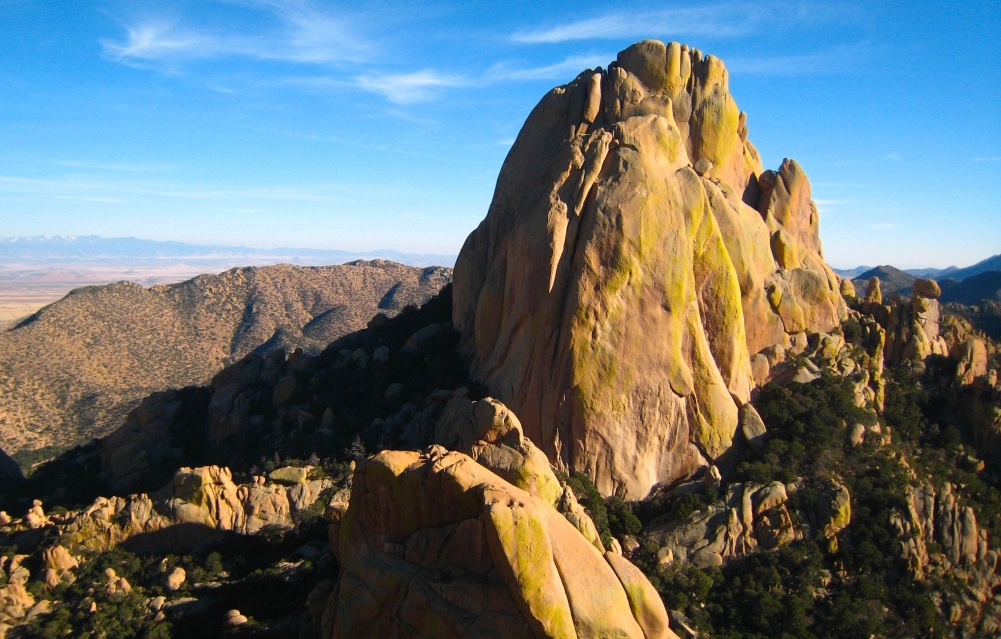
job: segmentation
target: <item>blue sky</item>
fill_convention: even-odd
[[[749,135],[771,169],[787,156],[797,159],[811,176],[827,261],[838,267],[890,262],[901,267],[967,265],[1001,251],[1001,15],[997,0],[956,3],[690,2],[539,3],[413,2],[339,3],[286,0],[46,2],[0,0],[0,236],[92,234],[231,244],[453,253],[485,214],[502,160],[525,118],[545,92],[589,67],[608,64],[619,50],[640,39],[680,40],[722,58],[730,71],[731,91],[748,117]]]

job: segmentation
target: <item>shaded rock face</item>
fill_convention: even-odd
[[[434,446],[427,454],[389,450],[359,464],[355,472],[350,504],[330,536],[342,564],[341,578],[329,597],[320,635],[326,637],[637,637],[674,637],[661,599],[643,574],[620,555],[600,552],[548,503],[508,483],[465,455]]]
[[[0,450],[0,479],[23,479],[24,476],[18,464],[1,449]]]
[[[763,171],[757,152],[746,136],[746,118],[727,91],[727,72],[720,60],[683,45],[646,41],[624,50],[607,70],[588,71],[548,94],[532,112],[505,161],[487,217],[467,239],[455,267],[453,323],[461,335],[460,349],[472,359],[472,374],[520,416],[525,433],[561,468],[586,472],[602,492],[641,498],[656,484],[684,477],[728,451],[738,425],[738,407],[747,401],[753,384],[750,355],[774,345],[805,344],[805,333],[832,331],[845,311],[839,280],[823,261],[818,234],[818,219],[805,173],[793,160],[786,160],[778,171]]]

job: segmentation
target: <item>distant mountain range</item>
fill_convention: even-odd
[[[0,263],[28,262],[33,263],[69,260],[74,261],[99,261],[103,263],[127,262],[147,265],[171,261],[205,262],[211,264],[259,265],[284,262],[299,265],[327,265],[362,259],[384,259],[412,266],[453,266],[456,255],[406,253],[388,249],[361,251],[283,247],[267,249],[232,245],[207,245],[170,241],[159,241],[125,237],[108,238],[90,235],[86,236],[41,236],[0,238]]]
[[[982,300],[1001,300],[1001,254],[988,258],[968,267],[960,268],[953,266],[943,269],[926,268],[901,270],[890,265],[871,267],[858,266],[852,269],[834,269],[841,277],[849,277],[855,285],[857,294],[862,295],[869,279],[874,276],[879,278],[883,296],[896,293],[909,297],[914,280],[919,277],[935,279],[942,286],[942,302],[957,302],[965,304],[975,304]]]

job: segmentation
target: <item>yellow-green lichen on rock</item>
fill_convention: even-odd
[[[349,507],[341,520],[341,533],[333,540],[343,564],[339,582],[328,598],[322,637],[410,637],[431,636],[568,638],[590,637],[675,638],[667,628],[667,615],[660,600],[646,595],[654,588],[637,569],[620,557],[609,560],[548,503],[510,484],[463,454],[434,446],[425,454],[406,451],[386,451],[357,465]],[[415,528],[393,518],[401,512],[419,513]],[[414,505],[403,508],[400,499],[414,500]]]
[[[822,260],[817,212],[803,168],[789,159],[776,171],[764,171],[747,134],[747,118],[731,97],[723,61],[681,44],[644,41],[624,50],[608,68],[584,72],[576,80],[547,94],[528,118],[503,165],[488,215],[466,240],[455,267],[452,317],[475,378],[519,415],[524,432],[558,468],[588,473],[601,492],[641,499],[657,484],[686,478],[731,446],[739,406],[748,400],[752,384],[750,357],[775,345],[786,346],[811,332],[830,332],[847,311],[836,277]]]

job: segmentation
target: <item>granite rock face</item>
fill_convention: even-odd
[[[643,574],[620,555],[600,552],[549,503],[506,482],[464,454],[433,446],[426,454],[388,450],[357,465],[350,504],[331,530],[331,541],[342,564],[341,578],[330,594],[322,618],[322,637],[637,637],[674,637],[661,599]]]
[[[837,276],[824,263],[818,236],[818,217],[806,175],[797,163],[787,159],[777,171],[765,171],[747,135],[746,118],[729,94],[727,72],[721,61],[682,44],[645,41],[625,49],[607,70],[588,71],[546,95],[528,119],[504,163],[487,216],[465,242],[455,267],[453,321],[461,336],[460,348],[472,360],[472,374],[519,415],[525,434],[561,469],[586,472],[602,492],[640,499],[656,484],[689,476],[729,450],[738,425],[738,408],[747,402],[754,380],[749,357],[775,345],[796,348],[808,333],[832,331],[846,311]]]

